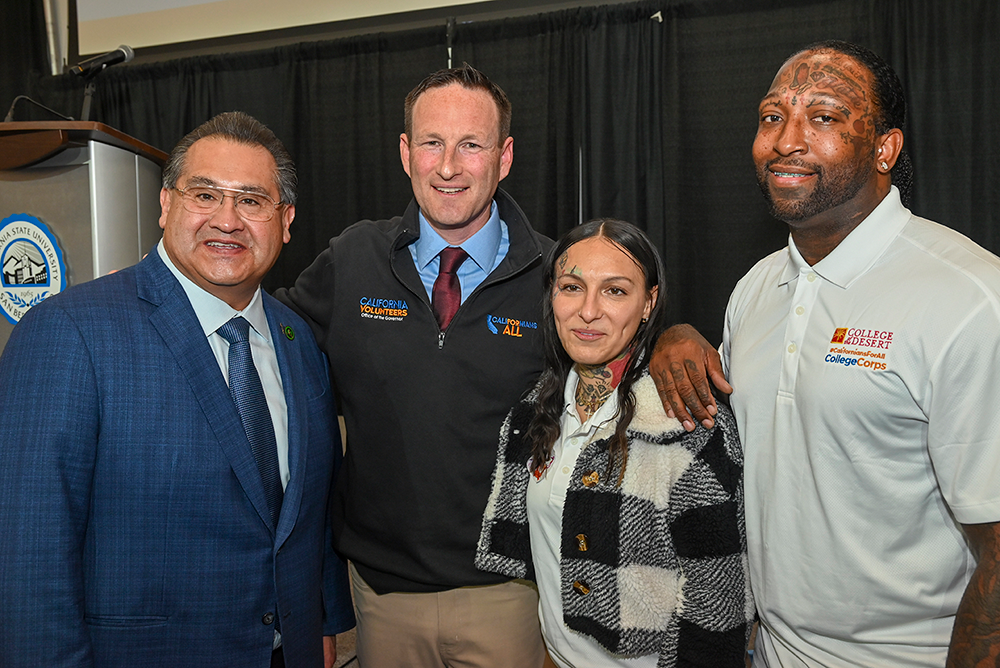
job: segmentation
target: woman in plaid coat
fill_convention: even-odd
[[[502,429],[491,493],[476,558],[478,568],[537,581],[539,589],[539,617],[550,656],[562,668],[613,666],[648,668],[743,666],[747,636],[753,616],[746,571],[742,491],[742,455],[731,413],[721,405],[712,430],[687,431],[665,414],[645,364],[662,327],[663,265],[647,237],[636,226],[605,218],[576,227],[553,247],[546,261],[547,299],[542,322],[547,366],[535,388],[509,414]]]

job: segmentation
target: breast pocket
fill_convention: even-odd
[[[157,615],[139,615],[135,616],[125,615],[85,615],[85,623],[90,626],[114,628],[136,628],[164,626],[170,617]]]

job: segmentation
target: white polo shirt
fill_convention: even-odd
[[[955,612],[975,565],[958,525],[1000,521],[1000,260],[953,230],[911,215],[895,189],[831,254],[810,268],[792,244],[759,262],[736,286],[727,309],[722,360],[735,390],[731,399],[745,449],[746,514],[752,589],[762,623],[757,643],[757,656],[769,666],[944,666]]]

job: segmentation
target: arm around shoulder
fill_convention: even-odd
[[[733,392],[723,373],[720,355],[697,330],[686,324],[677,324],[660,334],[650,364],[650,371],[668,415],[677,418],[687,431],[694,431],[696,419],[703,427],[712,428],[717,407],[709,382],[726,394]]]
[[[313,262],[296,278],[294,285],[290,288],[279,288],[272,293],[274,297],[293,310],[308,323],[316,339],[322,347],[326,332],[333,317],[335,279],[334,264],[335,246],[338,242],[339,236],[330,240],[330,246],[317,256]]]

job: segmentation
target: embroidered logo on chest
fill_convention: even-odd
[[[501,316],[487,315],[487,326],[490,332],[495,335],[505,335],[520,338],[524,335],[522,330],[537,330],[538,324],[534,322]]]
[[[893,342],[893,331],[853,327],[836,328],[831,339],[832,345],[824,359],[826,363],[873,371],[885,371],[888,367],[887,353]]]
[[[406,300],[395,300],[382,298],[368,297],[362,297],[360,300],[360,314],[362,318],[366,318],[389,321],[402,321],[408,314],[408,306]]]

